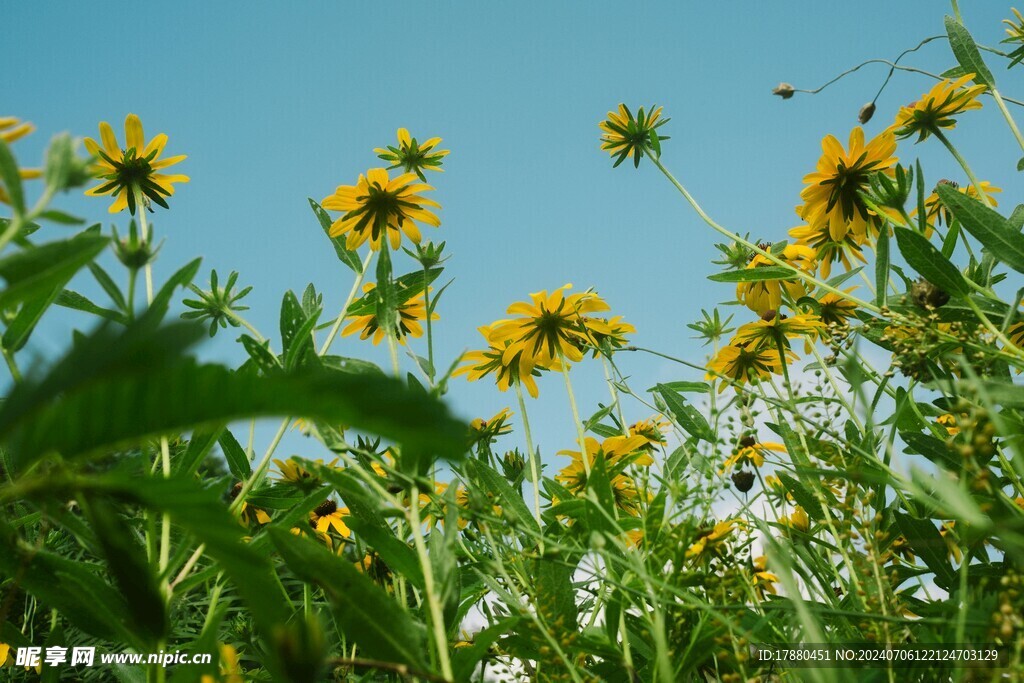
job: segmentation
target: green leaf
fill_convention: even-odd
[[[204,327],[188,323],[175,323],[156,329],[143,320],[116,334],[107,327],[82,340],[44,376],[18,384],[0,409],[0,435],[11,447],[11,464],[18,470],[52,451],[69,458],[191,428],[215,426],[246,417],[300,415],[333,423],[344,423],[450,459],[463,457],[467,427],[450,416],[440,401],[408,389],[396,379],[310,368],[288,374],[277,372],[264,376],[233,372],[219,365],[201,365],[183,355],[184,350],[202,336]]]
[[[457,648],[452,655],[453,676],[457,683],[469,683],[474,680],[474,675],[478,670],[480,661],[487,655],[492,644],[498,640],[501,636],[512,632],[522,619],[514,616],[504,618],[491,626],[475,634],[470,646]]]
[[[197,258],[192,261],[177,271],[167,280],[154,297],[148,309],[153,313],[147,318],[155,322],[162,320],[168,309],[175,290],[179,287],[183,288],[192,282],[202,262],[202,258]]]
[[[908,452],[920,454],[932,462],[954,470],[962,465],[945,442],[933,436],[919,432],[902,432],[899,437],[908,445]]]
[[[678,393],[664,384],[657,384],[656,389],[661,396],[678,425],[691,435],[709,442],[714,442],[715,435],[704,417]]]
[[[504,477],[484,463],[478,460],[467,460],[463,466],[466,474],[486,491],[495,495],[501,503],[505,511],[505,515],[513,517],[517,523],[525,525],[534,534],[539,535],[541,530],[539,525],[524,501],[522,495],[511,487]]]
[[[960,64],[963,68],[965,73],[971,73],[975,74],[973,81],[978,84],[991,88],[995,88],[995,79],[984,62],[976,44],[967,29],[953,17],[945,16],[944,21],[951,49]]]
[[[17,215],[23,215],[25,210],[24,195],[20,175],[16,161],[5,141],[0,138],[0,178],[10,198],[11,205]]]
[[[970,290],[962,274],[934,245],[922,235],[906,228],[896,227],[894,229],[900,251],[907,263],[931,283],[952,295],[966,296]]]
[[[199,468],[217,441],[223,428],[218,427],[199,431],[193,433],[183,454],[178,458],[172,460],[172,473],[179,474],[186,477],[194,474]]]
[[[876,305],[880,307],[886,306],[889,275],[890,260],[889,247],[889,232],[888,228],[883,226],[883,228],[880,232],[876,245],[876,266],[875,275],[876,297]]]
[[[47,296],[54,288],[63,286],[76,272],[94,259],[105,247],[110,240],[106,237],[90,234],[82,234],[72,238],[48,243],[19,251],[0,259],[0,275],[6,282],[7,288],[0,293],[0,308],[10,307],[39,296]]]
[[[424,274],[422,270],[409,273],[393,280],[396,293],[396,299],[399,306],[423,291]],[[350,317],[376,314],[377,298],[376,293],[372,291],[350,304],[346,316]],[[428,270],[426,280],[429,287],[443,272],[443,268],[437,267]]]
[[[806,487],[799,481],[785,472],[779,472],[778,475],[780,480],[796,502],[799,505],[807,512],[810,518],[819,521],[823,521],[825,517],[823,509],[817,497]]]
[[[123,311],[127,311],[127,303],[120,289],[107,272],[98,264],[94,262],[88,265],[90,271],[96,280],[119,309]]]
[[[85,219],[54,209],[49,209],[38,214],[38,218],[62,225],[66,225],[70,226],[81,225],[85,223]]]
[[[726,283],[762,281],[786,279],[793,279],[797,277],[792,269],[779,266],[758,266],[760,267],[729,271],[708,276],[709,280]]]
[[[218,440],[229,468],[232,474],[236,479],[244,481],[250,477],[252,473],[250,461],[245,451],[238,442],[229,430],[225,429]]]
[[[350,562],[336,556],[318,543],[293,535],[287,530],[271,528],[266,531],[287,565],[303,582],[319,584],[331,603],[336,623],[347,639],[358,646],[363,656],[414,667],[422,671],[431,671],[423,656],[427,650],[425,626],[414,618]]]
[[[128,325],[128,318],[121,312],[101,307],[96,304],[81,294],[75,291],[66,289],[59,292],[55,298],[54,303],[59,306],[75,310],[86,312],[123,325]]]
[[[699,393],[706,394],[710,392],[710,387],[706,382],[683,381],[673,381],[660,384],[660,386],[666,387],[676,392],[687,393]],[[652,393],[658,390],[657,386],[647,389],[647,393]]]
[[[1019,272],[1024,273],[1024,234],[1010,226],[1007,220],[994,210],[986,206],[982,202],[967,195],[946,184],[939,184],[936,189],[942,204],[948,208],[968,232],[976,238],[997,258]]]
[[[59,286],[47,296],[39,297],[25,303],[14,318],[9,324],[2,337],[2,346],[9,351],[17,351],[23,348],[39,320],[45,312],[55,300],[61,291]]]
[[[917,519],[902,511],[894,511],[894,517],[896,524],[900,531],[907,540],[914,553],[921,558],[925,565],[935,573],[936,584],[947,590],[956,584],[956,574],[951,566],[947,556],[948,548],[945,541],[932,521],[927,519]]]
[[[327,212],[312,198],[307,199],[321,226],[331,242],[339,259],[355,272],[358,274],[362,272],[362,264],[357,252],[346,249],[346,237],[342,236],[331,238],[330,231],[333,221]]]
[[[151,646],[159,642],[167,633],[169,625],[164,598],[142,548],[135,540],[135,533],[107,500],[99,496],[86,496],[84,508],[106,561],[108,569],[121,591],[130,615],[129,627]]]

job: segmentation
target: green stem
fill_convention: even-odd
[[[419,513],[419,496],[418,487],[413,483],[410,494],[411,498],[409,512],[409,519],[414,540],[415,547],[423,572],[425,592],[429,610],[434,642],[442,674],[446,680],[453,680],[453,671],[449,655],[448,643],[443,620],[441,607],[435,588],[432,564],[425,545]]]
[[[435,376],[432,331],[430,300],[429,295],[428,272],[426,265],[423,265],[423,284],[424,304],[426,315],[426,333],[428,350],[429,382],[433,386]]]
[[[974,187],[980,199],[986,206],[991,208],[992,204],[988,196],[984,191],[980,182],[971,169],[965,160],[938,127],[933,127],[930,132],[942,143],[961,166]]]
[[[540,509],[540,491],[539,470],[537,461],[538,455],[534,448],[525,402],[520,382],[517,380],[513,382],[515,387],[520,410],[528,453],[528,458],[533,489],[534,516],[539,525],[541,520]]]
[[[331,329],[327,338],[319,351],[319,355],[322,356],[326,354],[338,333],[341,326],[347,315],[348,309],[354,299],[359,287],[363,280],[372,258],[375,252],[371,250],[367,255],[362,264],[361,272],[357,274],[349,293],[334,324]]]
[[[832,293],[841,298],[848,300],[865,309],[880,315],[880,309],[873,304],[862,300],[827,283],[781,259],[777,256],[722,226],[712,220],[685,188],[660,161],[654,154],[648,153],[650,159],[683,196],[703,221],[709,226],[727,238],[746,247],[755,253],[761,255],[774,264],[792,271],[796,277],[824,291]]]
[[[393,372],[396,377],[400,377],[400,365],[397,347],[398,345],[394,331],[389,331],[386,334]]]
[[[990,92],[1020,147],[1024,150],[1024,138],[1011,114],[1006,106],[1004,99],[1000,93],[996,88],[992,87]]]
[[[583,428],[569,375],[568,360],[560,353],[559,362],[564,379],[568,395],[575,428],[577,432],[579,444],[581,449],[581,458],[586,475],[589,479],[591,469],[586,444],[586,437]]]

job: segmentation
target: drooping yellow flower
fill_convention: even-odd
[[[32,123],[26,121],[22,121],[16,117],[4,116],[0,118],[0,137],[5,143],[10,144],[34,132],[36,128]]]
[[[960,431],[957,419],[953,414],[946,413],[936,418],[936,423],[945,429],[948,435],[953,436],[957,435]]]
[[[539,392],[534,378],[543,369],[559,370],[560,366],[557,362],[545,367],[538,366],[536,359],[528,354],[521,347],[509,357],[504,353],[512,344],[508,341],[499,343],[492,341],[493,325],[477,328],[489,344],[486,349],[467,352],[463,357],[463,364],[454,372],[453,376],[466,375],[468,381],[476,381],[490,374],[494,373],[496,383],[500,391],[505,392],[515,382],[521,383],[533,398],[538,398]]]
[[[260,525],[266,524],[271,521],[271,517],[263,509],[250,505],[248,501],[243,501],[238,512],[239,520],[243,526],[250,527],[254,522]],[[237,498],[243,487],[242,482],[237,482],[233,487],[230,493],[230,497],[232,501]]]
[[[488,442],[501,435],[507,434],[511,432],[511,425],[509,421],[513,414],[509,408],[504,408],[489,419],[477,418],[473,419],[470,423],[471,437],[474,442],[486,439]]]
[[[869,238],[869,228],[878,224],[878,218],[865,205],[859,193],[869,190],[869,177],[878,171],[890,173],[898,160],[895,156],[896,140],[891,130],[884,130],[866,144],[863,131],[859,126],[851,131],[847,150],[832,134],[822,140],[823,153],[818,162],[816,172],[804,176],[805,189],[800,193],[804,204],[797,208],[797,213],[813,229],[817,230],[826,225],[833,241],[841,243],[849,232],[860,244]]]
[[[957,123],[953,117],[965,111],[982,108],[982,103],[976,99],[987,89],[984,85],[966,85],[976,76],[973,72],[954,80],[943,79],[917,101],[903,107],[897,113],[894,126],[896,137],[905,138],[918,134],[918,143],[941,128],[952,129]]]
[[[534,358],[538,366],[549,367],[556,360],[563,359],[574,362],[582,360],[581,348],[586,347],[590,333],[610,334],[611,330],[605,322],[590,314],[609,309],[608,303],[591,291],[568,295],[567,291],[572,285],[568,284],[549,293],[545,291],[531,293],[531,302],[519,302],[512,304],[506,312],[520,317],[495,323],[491,330],[490,340],[498,345],[506,341],[510,342],[503,352],[508,360],[522,352]]]
[[[5,143],[10,144],[34,132],[35,126],[28,122],[24,122],[15,117],[0,117],[0,137]],[[39,178],[43,175],[41,169],[29,169],[19,168],[19,175],[23,180]],[[10,199],[5,187],[0,182],[0,202],[10,204]]]
[[[926,236],[930,236],[933,224],[949,224],[952,219],[952,213],[944,207],[937,193],[933,192],[925,199],[927,229]],[[978,193],[973,183],[960,187],[958,183],[948,180],[941,180],[936,185],[951,185],[970,198],[978,199]],[[998,206],[998,201],[992,195],[996,193],[1001,193],[1002,189],[993,185],[987,181],[979,181],[983,191],[993,206]]]
[[[569,490],[577,495],[586,489],[590,471],[595,463],[599,454],[603,454],[610,471],[610,482],[616,508],[634,517],[640,513],[641,495],[633,478],[621,471],[626,465],[649,466],[653,463],[653,459],[645,449],[646,439],[638,436],[618,436],[606,438],[602,443],[591,437],[586,437],[587,464],[583,460],[583,454],[578,451],[565,450],[557,453],[571,458],[570,464],[561,470],[555,478]]]
[[[408,130],[400,127],[397,132],[398,147],[374,148],[379,159],[390,163],[389,170],[401,167],[407,173],[413,173],[425,182],[424,170],[443,172],[443,158],[450,154],[449,150],[435,149],[443,140],[439,137],[433,137],[420,144],[415,138],[411,137]]]
[[[668,117],[661,120],[662,108],[654,105],[648,114],[642,106],[635,117],[625,104],[620,103],[617,112],[608,112],[607,118],[598,125],[603,132],[601,138],[601,148],[609,152],[612,157],[616,157],[615,168],[628,157],[632,156],[636,168],[644,154],[653,152],[660,157],[660,141],[670,139],[657,133],[657,129],[669,121]]]
[[[396,335],[398,343],[404,344],[407,336],[418,338],[423,335],[423,329],[419,322],[426,319],[426,306],[423,292],[421,291],[399,305],[397,310],[398,316],[398,325]],[[370,314],[353,316],[342,332],[342,336],[349,336],[359,331],[362,340],[372,337],[372,343],[377,346],[385,337],[386,331],[380,327],[376,312]],[[375,290],[376,285],[372,283],[367,283],[363,285],[364,298]],[[436,311],[431,314],[431,320],[439,320],[439,315]]]
[[[740,440],[738,447],[723,465],[723,471],[728,471],[734,467],[749,464],[755,468],[759,468],[764,465],[766,454],[770,451],[786,453],[785,445],[773,442],[759,442],[753,437],[747,436]]]
[[[947,521],[942,523],[941,527],[939,530],[940,535],[945,542],[947,547],[948,557],[958,563],[962,561],[962,551],[960,547],[960,543],[955,530],[955,521]]]
[[[783,302],[783,292],[787,293],[794,301],[807,294],[807,288],[802,280],[794,276],[793,280],[766,280],[737,283],[736,298],[759,315],[768,310],[778,310]],[[791,244],[786,246],[776,256],[785,263],[808,273],[815,272],[815,251],[806,245]],[[777,265],[761,254],[754,254],[748,263],[747,268],[752,269],[764,267],[777,267]]]
[[[651,417],[637,422],[629,427],[630,435],[641,437],[647,441],[644,447],[652,450],[660,446],[666,445],[666,441],[664,435],[671,427],[670,423],[656,415]]]
[[[778,521],[780,524],[805,533],[809,530],[810,522],[809,518],[806,512],[801,506],[797,505],[790,515],[780,517]]]
[[[758,596],[763,599],[766,593],[777,594],[775,584],[779,582],[779,578],[773,573],[767,571],[767,556],[759,556],[753,560],[752,584]]]
[[[781,345],[788,349],[788,343],[787,339],[801,336],[814,340],[824,329],[824,325],[818,315],[808,314],[803,314],[788,316],[770,310],[765,312],[759,320],[740,326],[730,344],[737,345],[747,343],[751,346],[758,347],[768,347],[776,349]]]
[[[846,320],[856,317],[856,304],[846,297],[842,297],[832,292],[827,292],[817,299],[820,305],[820,311],[819,316],[823,323],[841,325],[845,324]],[[844,290],[844,293],[852,293],[857,287],[851,287]]]
[[[838,262],[848,271],[857,266],[857,262],[866,263],[866,258],[863,252],[863,246],[855,238],[853,232],[847,232],[841,240],[837,241],[833,239],[827,222],[821,222],[817,228],[806,225],[792,228],[788,234],[796,240],[795,244],[811,248],[821,276],[826,279],[830,277],[833,265]]]
[[[759,348],[749,344],[723,346],[708,365],[708,372],[706,376],[708,380],[721,376],[731,379],[738,384],[768,378],[772,374],[782,374],[780,355],[777,350],[769,348]],[[727,383],[723,382],[719,387],[719,393],[725,390]],[[786,351],[787,357],[793,356],[792,351]]]
[[[129,114],[125,121],[126,147],[122,149],[110,124],[104,121],[99,124],[102,146],[91,138],[85,138],[84,143],[89,153],[98,158],[90,170],[101,183],[85,192],[89,196],[115,195],[115,200],[108,210],[112,213],[117,213],[127,208],[134,215],[139,194],[163,207],[168,208],[165,198],[174,195],[174,184],[188,182],[190,177],[179,174],[166,174],[159,172],[186,159],[186,155],[181,155],[161,158],[168,139],[166,134],[159,134],[146,143],[141,120],[134,114]]]
[[[338,186],[334,194],[325,198],[322,203],[324,209],[346,212],[333,223],[329,233],[331,237],[346,235],[346,247],[353,251],[369,239],[372,250],[380,251],[386,238],[392,250],[400,249],[403,234],[414,243],[419,244],[422,236],[416,223],[424,223],[438,228],[441,220],[428,207],[440,208],[440,204],[419,194],[433,189],[430,185],[418,183],[415,173],[405,173],[391,180],[386,169],[369,169],[365,175],[361,174],[355,186]]]
[[[686,558],[699,558],[718,554],[735,528],[736,524],[734,520],[725,520],[715,524],[713,528],[702,532],[697,541],[690,546],[686,553]]]
[[[597,357],[604,351],[609,351],[620,348],[626,345],[628,341],[626,335],[636,333],[636,328],[632,325],[623,321],[622,316],[616,316],[610,319],[595,318],[585,318],[583,322],[589,346],[593,348],[593,357]]]

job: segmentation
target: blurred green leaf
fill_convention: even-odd
[[[0,178],[10,198],[10,203],[17,216],[25,213],[24,195],[20,175],[16,161],[7,144],[4,140],[0,138]]]
[[[948,555],[948,547],[932,520],[915,518],[904,512],[896,510],[894,516],[897,526],[909,544],[914,553],[935,573],[936,584],[947,590],[957,583],[956,574],[949,562]]]
[[[0,259],[0,275],[6,282],[7,287],[0,294],[0,308],[6,308],[39,297],[45,297],[56,288],[61,287],[79,270],[99,255],[110,239],[88,232],[71,238],[52,242],[15,252]]]
[[[879,234],[876,244],[876,264],[875,273],[876,305],[880,307],[886,306],[889,275],[890,260],[889,247],[889,228],[883,227]]]
[[[321,586],[334,608],[335,622],[346,638],[358,645],[363,656],[414,667],[422,671],[431,671],[424,658],[426,650],[426,629],[388,595],[350,562],[338,557],[316,542],[293,535],[287,530],[272,528],[267,530],[273,543],[290,569],[303,581]]]

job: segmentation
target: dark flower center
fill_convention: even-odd
[[[314,513],[317,517],[325,517],[330,515],[337,511],[337,506],[336,502],[330,499],[328,499],[315,508]]]

